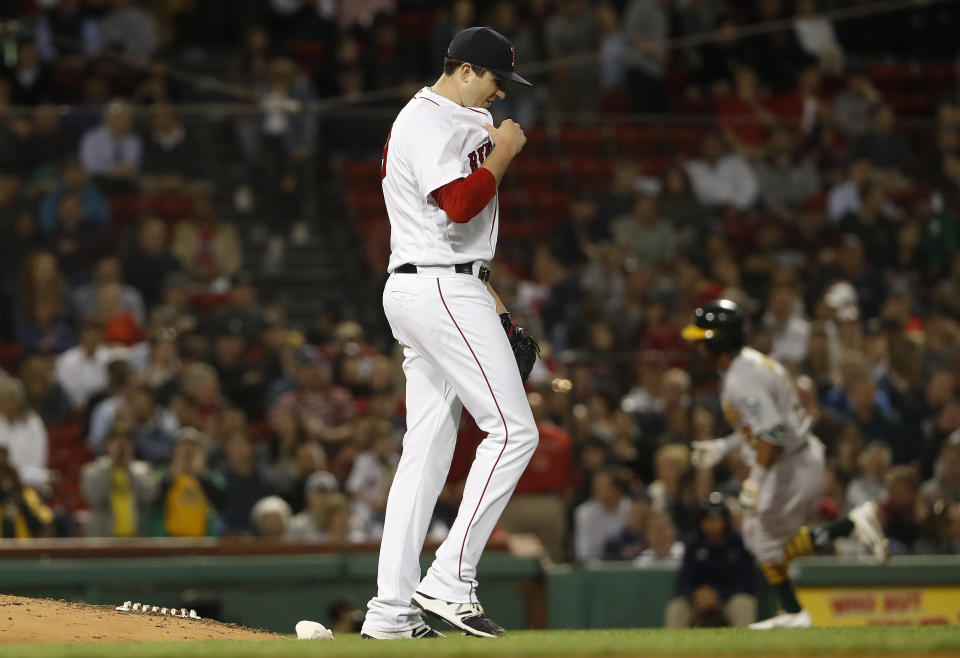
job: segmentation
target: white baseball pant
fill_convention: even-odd
[[[487,541],[538,443],[538,434],[510,345],[500,322],[492,296],[478,277],[454,272],[453,267],[420,267],[416,274],[391,274],[384,288],[383,307],[394,336],[404,348],[407,424],[401,458],[388,496],[378,569],[377,596],[369,601],[364,630],[405,631],[421,624],[419,610],[410,602],[415,591],[452,603],[476,603],[476,567]],[[467,478],[457,518],[422,582],[419,558],[434,508],[447,476],[454,451],[461,410],[464,405],[488,436],[481,442]]]
[[[825,483],[824,448],[819,439],[810,436],[806,446],[779,459],[770,470],[761,486],[756,513],[745,516],[743,523],[743,536],[745,545],[760,563],[767,564],[779,564],[783,562],[786,545],[800,529],[807,520],[822,496]]]

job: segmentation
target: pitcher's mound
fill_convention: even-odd
[[[208,620],[192,620],[137,613],[117,612],[112,607],[70,602],[0,595],[0,643],[107,642],[136,641],[171,641],[216,639],[231,640],[249,640],[280,639],[278,635]]]

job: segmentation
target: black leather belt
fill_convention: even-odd
[[[456,273],[472,275],[474,262],[456,264],[453,266]],[[398,266],[394,269],[394,273],[417,273],[417,266],[409,263]],[[486,265],[481,265],[477,274],[478,278],[485,283],[490,279],[490,268]]]

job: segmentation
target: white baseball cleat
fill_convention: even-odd
[[[416,628],[404,631],[389,632],[385,631],[365,630],[361,630],[361,638],[366,639],[388,640],[411,639],[424,639],[445,638],[446,636],[436,631],[424,623]]]
[[[888,542],[884,535],[883,529],[879,520],[877,504],[873,501],[868,501],[856,507],[849,512],[848,517],[854,524],[854,534],[856,538],[868,547],[879,563],[886,563],[889,559]]]
[[[491,638],[504,636],[506,633],[504,629],[485,616],[483,608],[479,603],[457,603],[444,601],[426,595],[416,591],[413,597],[413,603],[425,612],[441,619],[451,626],[470,636]]]
[[[306,620],[302,620],[296,624],[295,629],[298,640],[333,639],[333,635],[332,631],[328,629],[321,624],[317,622]]]
[[[784,613],[762,621],[748,625],[750,629],[761,630],[779,628],[805,628],[812,627],[812,621],[808,611],[804,609],[797,613]]]

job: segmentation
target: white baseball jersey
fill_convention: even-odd
[[[425,87],[398,113],[383,153],[381,171],[383,192],[391,228],[391,253],[388,271],[406,263],[417,265],[451,265],[478,260],[488,262],[494,255],[498,232],[497,219],[498,205],[496,195],[480,213],[464,224],[452,222],[430,194],[446,184],[469,175],[480,167],[493,148],[489,134],[481,125],[494,123],[487,109],[463,107]]]
[[[748,464],[755,463],[755,439],[759,438],[783,448],[784,452],[776,461],[762,481],[755,513],[747,515],[743,522],[743,535],[746,546],[760,562],[767,564],[782,564],[785,546],[807,519],[821,496],[824,483],[824,455],[822,443],[810,433],[811,421],[801,405],[791,375],[779,362],[751,348],[744,348],[732,361],[724,377],[721,396],[725,418],[745,439],[742,452]]]
[[[732,361],[723,378],[721,397],[724,415],[728,423],[742,434],[747,444],[752,447],[753,439],[759,438],[783,448],[785,453],[790,453],[806,443],[812,423],[800,403],[793,381],[788,371],[778,362],[752,348],[744,348]]]

